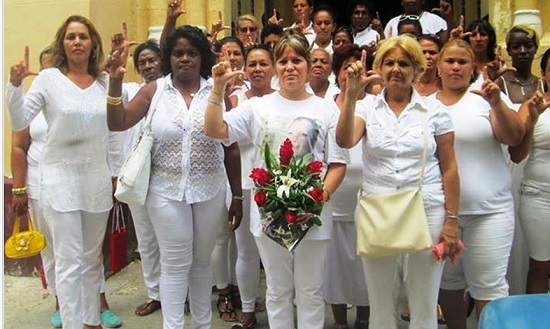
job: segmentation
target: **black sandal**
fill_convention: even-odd
[[[229,285],[231,302],[234,308],[237,309],[242,309],[242,302],[240,292],[237,285]]]

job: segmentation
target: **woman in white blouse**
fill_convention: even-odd
[[[511,177],[502,149],[502,145],[517,145],[523,137],[524,128],[516,113],[507,106],[502,99],[499,87],[487,77],[486,68],[483,73],[484,81],[480,90],[472,86],[477,77],[474,52],[468,43],[460,39],[453,39],[443,47],[439,57],[438,69],[441,75],[442,90],[431,95],[429,99],[435,101],[433,106],[450,114],[455,128],[455,150],[461,181],[460,192],[459,223],[461,238],[466,248],[458,264],[445,263],[441,285],[440,302],[445,318],[450,328],[466,328],[466,309],[464,303],[464,289],[468,288],[470,295],[474,298],[478,315],[487,302],[508,295],[508,284],[505,277],[513,238],[514,226],[514,207],[511,189]]]
[[[357,95],[377,77],[365,73],[365,54],[348,68],[345,100],[338,123],[336,134],[338,145],[350,149],[362,140],[363,146],[363,175],[362,194],[367,195],[389,193],[422,186],[424,204],[433,243],[444,241],[447,252],[452,254],[457,247],[457,222],[453,215],[458,212],[459,181],[453,147],[454,134],[450,117],[447,112],[433,109],[414,89],[412,85],[425,68],[425,58],[417,41],[407,36],[388,38],[377,51],[373,66],[386,88],[377,96],[370,95],[356,103]],[[409,254],[406,283],[411,313],[410,328],[437,328],[437,298],[443,263],[434,259],[430,250]],[[370,302],[370,329],[397,328],[396,317],[397,310],[389,287],[394,287],[394,278],[398,269],[398,255],[378,258],[362,258]],[[420,183],[424,139],[422,125],[427,120],[429,135],[424,177]]]
[[[165,77],[144,86],[128,104],[119,103],[122,91],[123,66],[127,49],[123,48],[116,50],[110,60],[110,69],[109,95],[117,102],[107,101],[107,121],[110,129],[118,131],[128,129],[140,121],[148,112],[153,96],[156,92],[162,93],[152,119],[152,130],[155,137],[152,153],[151,173],[149,191],[145,205],[151,219],[160,250],[160,294],[164,329],[184,329],[184,308],[187,292],[189,292],[192,328],[211,328],[211,285],[213,280],[210,260],[218,229],[223,225],[229,225],[234,231],[239,225],[242,214],[242,197],[240,169],[240,157],[236,143],[225,154],[221,142],[203,135],[204,111],[212,85],[207,79],[215,59],[205,35],[196,27],[185,25],[174,30],[167,38],[162,55],[162,67]],[[229,216],[225,203],[227,177],[229,177],[233,195]]]
[[[103,59],[103,50],[100,36],[91,22],[85,17],[74,15],[66,19],[57,32],[53,45],[53,67],[40,72],[24,97],[21,82],[29,68],[18,63],[11,68],[8,90],[8,107],[10,123],[15,131],[25,129],[39,113],[43,111],[49,130],[43,153],[40,172],[40,194],[44,215],[52,236],[55,259],[55,282],[60,306],[63,329],[101,328],[100,313],[100,291],[102,264],[101,252],[109,211],[112,207],[112,194],[111,175],[107,161],[107,145],[109,133],[106,123],[105,99],[107,92],[107,77],[100,69]]]

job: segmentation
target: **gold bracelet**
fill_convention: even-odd
[[[214,106],[220,106],[220,107],[222,106],[222,102],[221,101],[217,101],[213,100],[210,98],[208,99],[208,103]]]
[[[110,105],[117,106],[115,105],[120,105],[122,102],[122,96],[118,96],[118,97],[107,95],[107,104]]]
[[[452,219],[459,220],[459,217],[455,214],[450,211],[451,210],[445,209],[447,215],[445,216],[448,218]]]
[[[324,200],[328,202],[330,200],[331,196],[331,195],[327,188],[326,189],[324,186],[323,191],[327,193],[327,198],[328,199]]]
[[[12,188],[12,195],[16,196],[20,196],[28,194],[27,193],[27,187],[25,186],[17,188]]]
[[[213,88],[211,89],[211,93],[217,95],[222,95],[223,93],[223,89],[222,91],[218,91]]]
[[[232,200],[244,201],[244,196],[232,196]]]

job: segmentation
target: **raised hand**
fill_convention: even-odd
[[[212,67],[212,77],[214,81],[214,85],[223,86],[223,88],[233,79],[244,76],[244,72],[243,69],[233,70],[229,61],[227,60],[222,60]]]
[[[517,70],[514,67],[510,66],[511,67],[506,67],[505,62],[502,56],[502,47],[498,46],[495,60],[490,62],[486,64],[488,75],[491,80],[495,80],[507,72],[512,72]]]
[[[273,11],[273,15],[268,19],[268,24],[272,24],[282,26],[283,22],[283,19],[277,19],[277,11],[274,7]]]
[[[122,32],[114,34],[111,38],[111,50],[107,62],[107,69],[109,73],[111,78],[122,78],[126,71],[125,67],[127,60],[130,47],[138,43],[135,41],[129,41],[128,36],[127,26],[126,22],[122,22]]]
[[[223,23],[222,13],[220,10],[218,13],[218,20],[214,23],[212,24],[211,29],[212,40],[214,43],[216,39],[217,41],[217,36],[221,31],[231,29],[231,26],[225,25]]]
[[[450,40],[458,38],[465,39],[471,36],[473,32],[468,32],[464,33],[464,15],[460,15],[460,21],[459,25],[451,30],[450,35]]]
[[[379,13],[377,10],[375,18],[372,19],[370,25],[372,29],[376,31],[381,35],[383,35],[383,28],[379,14]]]
[[[500,88],[497,84],[492,81],[488,75],[487,68],[484,68],[482,72],[483,80],[484,80],[482,86],[480,90],[471,90],[471,92],[477,94],[481,96],[493,107],[499,104],[501,100],[501,95],[500,97],[501,92]]]
[[[438,9],[437,7],[432,9],[432,12],[435,13],[440,14],[443,16],[450,16],[453,14],[452,12],[452,8],[451,3],[445,0],[440,0]]]
[[[13,86],[18,87],[20,86],[24,78],[33,75],[37,75],[37,73],[30,71],[29,64],[29,47],[25,46],[24,56],[24,60],[23,60],[16,64],[11,67],[10,72],[10,82]]]
[[[170,0],[168,4],[167,13],[167,18],[174,20],[175,20],[180,16],[186,13],[186,12],[182,7],[182,0]]]
[[[366,71],[366,51],[362,50],[361,59],[352,64],[346,69],[347,73],[346,88],[347,92],[356,97],[362,91],[371,83],[381,83],[381,77],[372,71]]]
[[[537,90],[534,95],[530,99],[525,102],[528,107],[529,111],[529,116],[532,122],[535,123],[540,115],[550,106],[550,100],[548,101],[545,100],[544,94]]]

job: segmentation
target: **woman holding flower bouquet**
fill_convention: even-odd
[[[435,110],[411,86],[425,69],[425,58],[417,41],[407,36],[398,36],[386,40],[377,52],[373,66],[377,76],[365,71],[365,52],[360,60],[348,66],[345,98],[337,127],[337,140],[340,147],[351,148],[362,140],[363,146],[363,177],[362,196],[379,195],[421,187],[424,208],[433,245],[443,241],[446,254],[454,255],[458,247],[458,227],[456,215],[458,210],[459,192],[459,180],[453,147],[454,135],[450,116],[447,111]],[[407,268],[407,278],[405,283],[408,293],[411,316],[410,328],[437,328],[437,300],[443,262],[435,259],[429,249],[409,254]],[[370,329],[397,328],[395,317],[397,310],[391,293],[387,288],[393,286],[400,255],[380,257],[362,257],[370,302]],[[366,86],[381,77],[385,88],[378,96],[369,95],[357,103],[357,96]],[[425,161],[421,161],[424,147],[426,151]]]
[[[270,328],[295,328],[293,300],[296,296],[298,328],[323,328],[325,303],[322,296],[323,272],[326,250],[332,227],[331,210],[327,206],[320,212],[319,202],[326,202],[344,178],[346,163],[346,154],[335,143],[335,130],[339,111],[333,102],[308,94],[305,89],[309,67],[309,48],[306,38],[291,33],[281,39],[275,50],[275,69],[280,82],[280,90],[262,97],[250,99],[228,112],[223,113],[222,108],[225,86],[233,78],[244,72],[231,70],[229,63],[222,61],[212,68],[214,83],[206,109],[204,132],[209,136],[221,139],[226,143],[248,140],[257,145],[264,145],[263,151],[265,158],[258,148],[254,156],[254,166],[268,165],[268,169],[254,169],[255,184],[274,187],[272,183],[276,178],[284,183],[276,188],[277,193],[263,193],[259,188],[254,200],[261,206],[268,204],[279,204],[271,211],[260,212],[256,203],[252,204],[251,225],[266,273],[267,284],[266,303]],[[311,227],[301,242],[292,252],[273,241],[263,231],[262,223],[272,218],[274,222],[286,219],[290,222],[314,222],[322,225]],[[312,153],[302,156],[294,156],[295,151],[289,136],[300,129]],[[301,196],[304,203],[291,210],[283,205],[291,202],[289,195]],[[304,204],[313,204],[321,214],[312,216],[313,210]],[[278,149],[282,143],[278,159],[269,150]],[[254,323],[244,323],[243,328],[251,328]],[[311,188],[302,188],[306,181],[311,183]],[[289,230],[281,229],[281,234],[292,234]],[[293,177],[292,170],[296,171]]]

